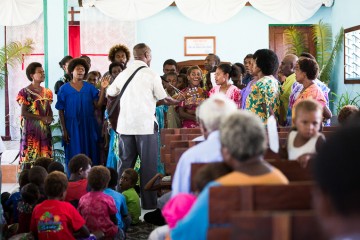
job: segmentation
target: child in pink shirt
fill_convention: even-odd
[[[88,228],[92,232],[100,231],[104,233],[105,237],[104,239],[125,239],[124,232],[118,228],[116,216],[117,210],[115,203],[112,197],[107,195],[103,192],[107,187],[110,180],[110,171],[106,167],[102,166],[94,166],[90,171],[88,177],[88,183],[92,191],[88,193],[81,197],[80,202],[79,200],[78,210],[85,220]]]

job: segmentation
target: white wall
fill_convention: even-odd
[[[137,38],[138,42],[146,42],[152,49],[152,56],[153,54],[152,66],[158,73],[162,73],[162,65],[165,60],[169,58],[173,58],[177,61],[181,61],[193,59],[205,59],[205,57],[184,57],[184,36],[216,36],[216,52],[222,60],[233,62],[242,62],[246,54],[253,53],[258,49],[269,47],[269,24],[284,24],[263,14],[252,7],[245,7],[235,16],[226,22],[218,24],[205,24],[192,21],[181,14],[177,7],[169,7],[156,15],[138,22]],[[321,18],[326,22],[331,22],[331,8],[322,7],[312,18],[297,24],[310,24],[317,23]]]
[[[334,35],[338,33],[341,27],[348,28],[355,26],[360,25],[360,13],[359,15],[360,4],[359,0],[346,0],[346,4],[342,1],[337,0],[332,8],[332,29]],[[357,92],[360,92],[360,84],[344,84],[344,60],[343,56],[344,56],[343,47],[339,54],[336,63],[333,76],[333,82],[331,82],[330,86],[334,92],[335,92],[339,95],[345,93],[346,91],[353,94],[354,97]]]
[[[0,136],[4,136],[5,134],[5,92],[4,88],[2,89],[0,89]],[[1,26],[0,24],[0,47],[3,47],[4,45],[4,26]]]
[[[58,63],[64,56],[64,5],[63,1],[57,1],[47,0],[47,15],[48,23],[47,27],[48,31],[48,74],[47,78],[48,82],[48,87],[53,91],[56,81],[63,75],[63,71],[60,67]],[[57,111],[54,107],[56,102],[56,96],[54,93],[54,102],[52,105],[54,113],[57,115]]]

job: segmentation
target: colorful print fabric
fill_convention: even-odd
[[[27,163],[35,161],[38,157],[51,157],[52,155],[51,132],[50,127],[40,120],[28,119],[21,117],[21,126],[20,155],[20,164]],[[52,91],[46,88],[42,88],[42,92],[39,94],[32,91],[28,88],[24,88],[19,91],[16,101],[21,105],[26,105],[27,111],[32,114],[42,116],[47,116],[51,114],[51,104],[53,100],[53,96]]]
[[[279,82],[274,78],[269,76],[265,76],[259,80],[254,84],[251,87],[250,93],[246,99],[246,109],[258,115],[265,125],[267,122],[267,120],[270,116],[271,109],[275,115],[277,120],[279,115],[280,99],[280,89]],[[264,109],[263,104],[266,104]]]
[[[195,114],[196,108],[206,99],[208,95],[206,91],[199,87],[188,87],[181,91],[184,96],[185,96],[185,100],[181,102],[179,106],[184,108],[185,112],[187,112],[191,114]],[[185,128],[194,128],[199,127],[199,125],[196,121],[187,119],[183,119],[182,122],[182,127]]]

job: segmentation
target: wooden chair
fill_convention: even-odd
[[[265,239],[274,240],[320,240],[325,239],[315,215],[313,211],[295,211],[291,212],[241,212],[233,213],[231,217],[231,230],[230,232],[231,236],[227,239],[245,240],[249,239],[254,240],[261,240]],[[225,239],[223,235],[221,239]]]

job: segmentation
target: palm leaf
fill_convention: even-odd
[[[54,144],[58,143],[62,142],[62,136],[52,136],[51,142],[52,140],[52,145],[56,145]]]
[[[293,26],[290,27],[284,30],[284,44],[288,46],[287,49],[287,53],[285,54],[292,54],[299,55],[303,52],[307,52],[308,51],[305,45],[304,37],[302,33],[299,31]]]
[[[53,158],[54,160],[63,164],[65,163],[65,154],[64,150],[58,149],[54,149],[53,152]]]
[[[331,92],[331,95],[336,99],[331,100],[331,102],[333,102],[336,109],[337,115],[343,107],[347,105],[353,105],[359,107],[360,107],[360,93],[356,93],[356,96],[354,97],[351,95],[355,92],[349,93],[347,90],[346,92],[340,95],[337,94],[333,92]]]
[[[342,28],[341,27],[340,31],[335,38],[334,48],[333,48],[329,57],[325,64],[321,69],[319,79],[323,82],[327,84],[330,82],[331,78],[331,74],[332,74],[335,63],[336,58],[338,53],[342,48],[344,36],[344,29]]]
[[[313,39],[316,45],[316,55],[317,61],[319,65],[319,67],[321,70],[328,60],[331,54],[332,48],[332,36],[331,25],[327,23],[323,23],[321,19],[318,24],[313,25]]]
[[[5,65],[7,64],[11,66],[11,67],[15,67],[17,63],[21,63],[23,58],[23,54],[28,54],[34,51],[34,46],[33,48],[34,43],[32,39],[26,39],[23,45],[21,42],[12,42],[1,48],[0,49],[0,89],[3,87],[4,83],[4,77],[7,73],[4,71],[6,70]]]
[[[50,125],[50,129],[52,133],[54,131],[57,130],[61,130],[61,126],[59,121],[55,123]]]

